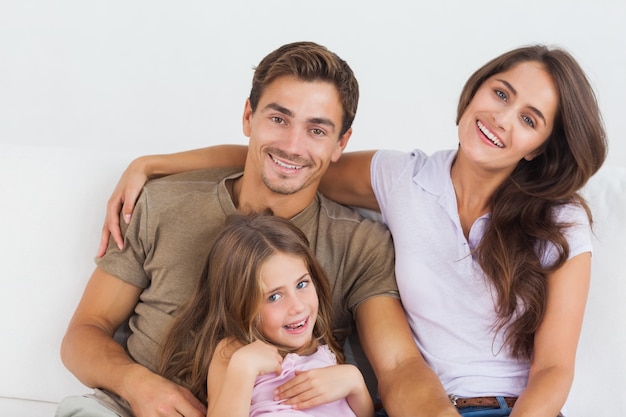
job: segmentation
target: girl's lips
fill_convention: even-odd
[[[300,333],[304,331],[308,326],[309,321],[309,317],[307,317],[299,321],[288,324],[284,326],[285,330],[291,333]]]

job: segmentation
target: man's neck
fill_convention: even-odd
[[[289,219],[292,218],[301,212],[311,204],[315,197],[316,193],[315,189],[305,189],[293,194],[282,194],[276,193],[270,190],[263,184],[254,183],[246,178],[245,174],[231,181],[228,189],[235,206],[238,211],[243,213],[263,211],[269,209],[274,215]]]

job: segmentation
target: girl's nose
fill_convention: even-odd
[[[304,310],[305,306],[305,305],[302,301],[297,295],[294,295],[290,297],[290,312],[293,313],[298,313]]]

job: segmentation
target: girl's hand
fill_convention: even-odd
[[[335,401],[347,397],[361,395],[365,392],[368,398],[369,396],[362,374],[354,365],[343,364],[303,371],[296,371],[296,376],[281,386],[276,391],[277,399],[286,399],[285,404],[291,405],[297,409],[304,409]]]
[[[281,366],[283,359],[279,353],[277,348],[262,341],[259,340],[241,347],[234,353],[231,362],[247,369],[256,371],[256,375],[261,375],[273,372],[278,375],[283,371]]]

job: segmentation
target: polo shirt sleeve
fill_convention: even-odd
[[[593,252],[592,241],[592,233],[591,228],[587,214],[583,207],[573,204],[569,204],[555,209],[555,218],[557,222],[569,225],[564,229],[564,234],[569,246],[569,253],[568,260],[584,252]],[[558,250],[553,244],[549,244],[543,254],[541,262],[543,266],[547,266],[555,262],[558,257]]]

